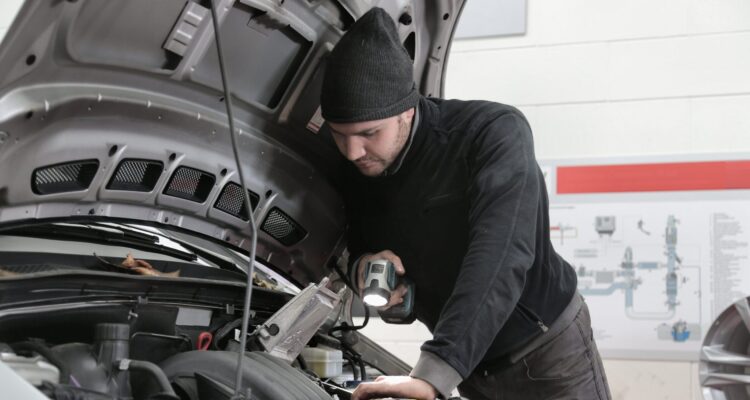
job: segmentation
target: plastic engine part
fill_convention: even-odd
[[[237,354],[233,352],[217,351],[192,351],[176,355],[162,363],[161,367],[182,399],[195,400],[222,400],[231,398],[234,385],[233,379],[237,361]],[[266,353],[258,352],[248,352],[243,367],[243,381],[245,387],[250,387],[253,399],[264,400],[292,399],[331,400],[332,398],[305,375],[284,362]]]

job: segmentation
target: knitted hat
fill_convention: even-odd
[[[412,60],[400,41],[393,19],[382,8],[373,8],[356,21],[335,47],[329,57],[323,81],[321,100],[322,116],[327,121],[340,123],[357,122],[384,119],[401,113],[417,105],[419,97],[414,81]]]

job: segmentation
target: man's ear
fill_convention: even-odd
[[[415,113],[415,108],[411,108],[401,113],[401,118],[408,123],[412,123]]]

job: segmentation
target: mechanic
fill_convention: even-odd
[[[422,345],[420,358],[409,377],[380,377],[376,382],[359,384],[353,399],[390,397],[424,399],[447,398],[457,386],[462,396],[472,399],[610,399],[610,395],[602,363],[592,335],[588,309],[576,290],[577,280],[574,269],[555,252],[550,241],[547,195],[543,175],[535,159],[532,134],[524,116],[515,107],[484,101],[444,100],[419,96],[414,82],[412,61],[400,41],[392,18],[383,10],[376,7],[360,18],[340,40],[328,59],[321,95],[322,115],[339,150],[345,158],[343,189],[349,220],[348,245],[351,263],[349,271],[361,290],[363,283],[363,267],[368,260],[386,258],[395,264],[398,271],[416,281],[416,317],[428,327],[434,337]],[[403,290],[399,289],[388,305],[399,304]]]

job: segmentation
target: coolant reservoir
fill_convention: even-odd
[[[58,368],[47,362],[42,356],[28,357],[21,356],[11,353],[0,353],[0,360],[11,368],[15,372],[31,384],[35,386],[40,386],[44,380],[55,384],[59,383],[60,377],[60,372]]]
[[[307,364],[308,368],[317,375],[322,378],[332,378],[342,375],[343,369],[343,356],[342,351],[323,346],[316,347],[307,347],[302,350],[301,354]]]

